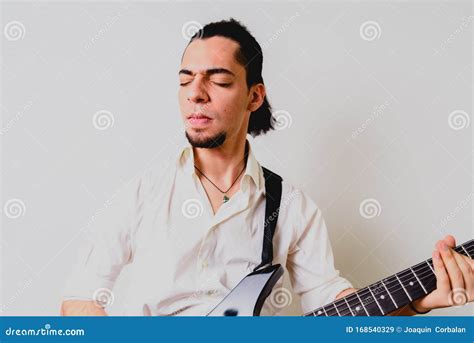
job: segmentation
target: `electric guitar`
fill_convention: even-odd
[[[433,291],[436,287],[436,279],[432,259],[428,259],[400,272],[372,284],[366,287],[306,314],[303,316],[384,316]],[[208,314],[208,316],[259,316],[265,300],[271,292],[273,287],[283,274],[284,270],[280,264],[275,264],[250,273],[212,310]],[[459,253],[472,258],[474,251],[474,239],[462,244],[453,249]],[[459,297],[466,296],[466,294],[453,294],[452,297]]]

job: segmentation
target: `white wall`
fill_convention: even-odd
[[[2,3],[2,210],[2,308],[5,315],[58,315],[59,292],[74,261],[82,230],[121,184],[146,167],[154,159],[161,159],[182,140],[177,102],[177,72],[185,41],[182,35],[183,25],[193,20],[203,24],[232,16],[246,24],[264,48],[264,77],[272,106],[292,122],[288,127],[252,141],[260,162],[308,192],[324,212],[340,272],[359,288],[430,257],[436,240],[451,232],[460,243],[472,238],[472,93],[472,40],[473,14],[470,2],[280,2],[176,3],[126,2],[68,3],[40,1]],[[93,115],[102,109],[112,113],[115,123],[105,131],[94,128]],[[369,197],[378,200],[380,215],[368,220],[361,215],[360,204]],[[116,286],[116,300],[110,313],[120,313],[122,294],[128,281],[126,270]],[[435,311],[433,315],[466,315],[472,313],[473,306]],[[20,214],[7,206],[11,199],[21,199]],[[298,314],[297,298],[285,313]]]

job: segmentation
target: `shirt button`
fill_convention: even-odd
[[[205,269],[208,267],[208,263],[207,260],[203,260],[201,264],[202,268]]]

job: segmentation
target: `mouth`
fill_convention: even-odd
[[[194,112],[196,113],[192,113],[188,115],[187,119],[196,118],[194,119],[199,119],[203,118],[207,119],[211,119],[211,118],[202,113]]]
[[[187,118],[188,123],[192,126],[196,127],[200,127],[208,125],[212,120],[212,118],[200,113],[191,113]]]

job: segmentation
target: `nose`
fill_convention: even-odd
[[[189,85],[187,97],[188,101],[191,101],[195,103],[204,103],[209,101],[209,97],[207,93],[202,80],[197,78]]]

